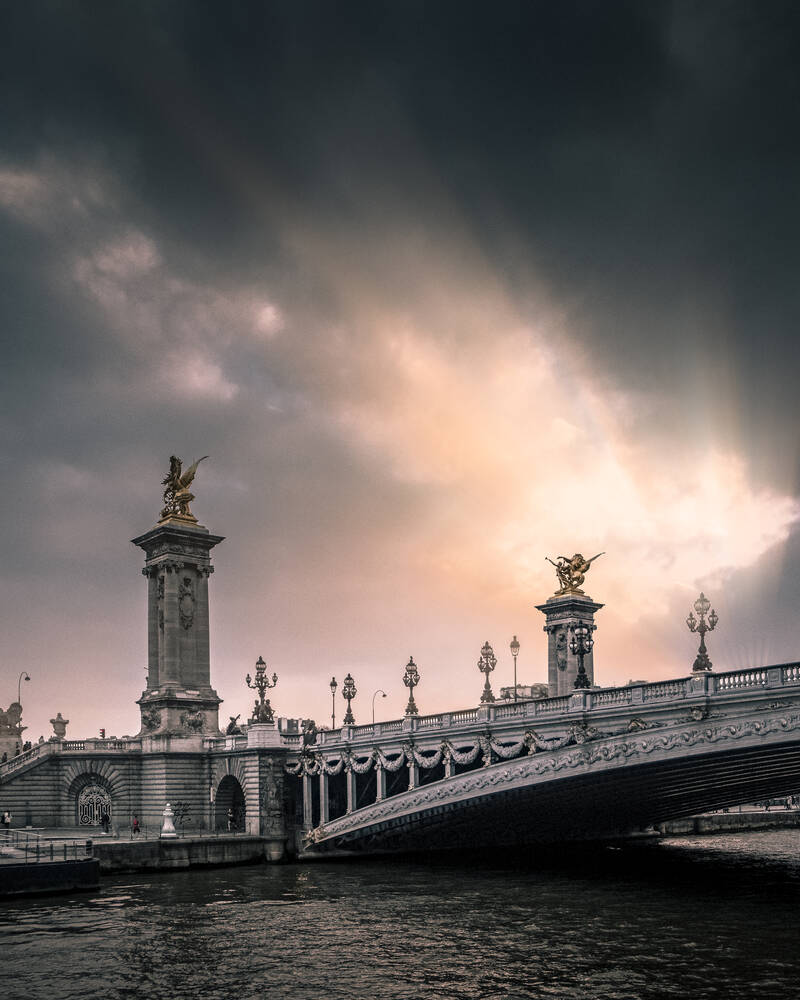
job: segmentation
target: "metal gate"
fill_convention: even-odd
[[[82,826],[100,826],[103,812],[107,813],[110,820],[112,813],[112,804],[110,795],[104,788],[96,784],[89,784],[82,789],[78,798],[78,823]]]

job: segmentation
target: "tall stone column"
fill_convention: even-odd
[[[180,685],[180,643],[178,599],[178,581],[180,564],[172,559],[164,562],[164,589],[162,634],[164,652],[163,657],[162,674],[160,681],[162,685]]]
[[[375,761],[376,785],[376,801],[382,801],[386,796],[386,772],[380,761]]]
[[[575,679],[578,673],[579,657],[570,651],[570,640],[575,629],[579,624],[595,631],[594,614],[605,605],[595,602],[583,593],[566,593],[554,596],[536,608],[545,614],[544,630],[548,635],[548,692],[550,697],[569,695],[575,688]],[[584,656],[584,666],[590,685],[594,685],[593,656],[591,652]]]
[[[356,775],[349,766],[345,771],[346,795],[346,812],[350,814],[356,807]]]
[[[206,528],[185,517],[167,516],[148,532],[132,541],[146,554],[145,574],[148,580],[148,684],[140,699],[143,736],[169,734],[172,739],[219,735],[218,714],[219,698],[210,683],[208,578],[213,569],[210,560],[211,549],[223,540],[222,536],[211,535]]]
[[[210,565],[198,568],[196,582],[196,609],[194,619],[194,634],[196,649],[195,669],[197,686],[201,688],[209,683],[210,673],[210,649],[208,583],[209,577],[214,571],[214,567]]]
[[[312,787],[311,783],[312,779],[310,775],[304,774],[302,778],[303,808],[303,830],[310,830],[313,826],[313,808]]]
[[[319,776],[320,810],[320,825],[324,825],[329,822],[330,816],[329,791],[329,776],[322,771]]]
[[[157,689],[159,685],[159,576],[157,567],[146,567],[141,570],[148,580],[148,664],[147,691]]]

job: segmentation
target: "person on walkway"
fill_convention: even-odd
[[[133,835],[138,835],[140,832],[140,824],[137,816],[134,814],[132,821],[132,831]]]
[[[2,825],[5,830],[9,831],[11,827],[11,823],[12,817],[9,811],[4,811],[2,815]]]
[[[106,808],[104,808],[101,813],[101,828],[104,834],[108,834],[110,826],[110,816]]]
[[[227,814],[227,828],[230,833],[234,828],[234,813],[233,808],[229,808]]]

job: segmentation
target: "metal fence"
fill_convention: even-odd
[[[0,863],[30,863],[75,860],[84,860],[94,856],[92,839],[60,839],[46,838],[34,832],[22,830],[3,830],[0,834]]]

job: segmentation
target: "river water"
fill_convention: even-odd
[[[264,997],[323,1000],[519,1000],[542,997],[574,1000],[654,1000],[658,998],[796,1000],[800,995],[800,829],[671,839],[657,844],[610,849],[579,849],[553,856],[378,861],[227,868],[105,879],[99,893],[19,900],[0,906],[1,999],[48,1000],[139,998],[218,1000]]]

